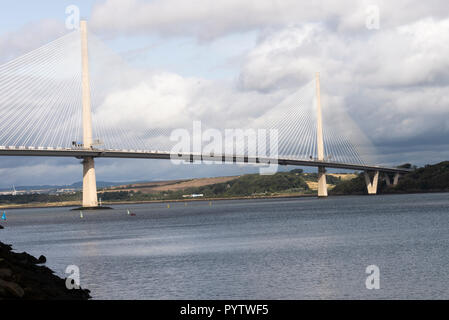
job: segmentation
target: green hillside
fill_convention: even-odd
[[[385,181],[380,181],[379,184],[378,193],[404,193],[427,192],[444,192],[449,191],[449,161],[445,161],[434,165],[427,165],[423,167],[415,169],[414,171],[405,175],[400,178],[399,183],[395,186],[387,186]],[[363,172],[358,177],[348,181],[343,182],[335,187],[330,193],[333,194],[367,194]]]
[[[267,195],[280,192],[287,193],[307,193],[309,188],[303,174],[294,170],[291,172],[282,172],[271,175],[248,174],[240,177],[234,180],[223,183],[194,188],[190,188],[179,191],[169,193],[169,198],[174,199],[179,198],[186,194],[204,194],[205,197],[231,197],[242,196]]]

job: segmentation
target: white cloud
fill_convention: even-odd
[[[241,87],[248,90],[275,91],[281,88],[295,88],[312,77],[315,71],[322,71],[323,93],[335,97],[342,96],[348,112],[356,115],[360,122],[374,140],[385,140],[412,137],[432,131],[438,132],[449,115],[449,101],[444,93],[449,89],[449,76],[447,72],[449,65],[449,19],[437,21],[429,18],[414,23],[374,34],[368,37],[362,37],[337,34],[322,24],[292,27],[266,35],[247,57],[240,76]]]
[[[243,87],[250,89],[267,90],[288,85],[296,85],[305,81],[316,71],[321,71],[328,81],[335,84],[344,83],[356,83],[365,87],[413,86],[440,84],[449,80],[446,70],[449,65],[449,19],[437,21],[429,18],[412,24],[374,33],[364,37],[336,33],[322,24],[311,24],[300,26],[295,26],[268,34],[261,41],[248,55],[240,77]]]
[[[195,79],[185,79],[178,75],[167,73],[158,73],[138,83],[133,87],[119,91],[115,91],[110,93],[96,111],[96,116],[107,120],[110,126],[120,126],[125,122],[127,127],[140,129],[149,128],[172,128],[180,125],[183,121],[183,114],[192,110],[188,109],[191,98],[198,90]]]
[[[223,0],[219,1],[201,0],[157,0],[153,1],[133,0],[108,0],[94,6],[91,18],[92,26],[96,31],[120,34],[158,34],[166,36],[192,36],[202,40],[206,40],[232,33],[253,30],[258,30],[270,27],[283,27],[290,24],[307,23],[320,21],[325,22],[340,32],[365,32],[366,10],[368,6],[375,5],[379,6],[381,17],[381,28],[388,28],[394,27],[427,17],[441,18],[446,16],[447,8],[447,2],[443,0],[429,0],[425,2],[406,0],[389,1],[385,0],[363,1],[352,0],[334,1],[329,0],[316,2],[310,1],[284,0]]]

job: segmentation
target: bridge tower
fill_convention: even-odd
[[[318,161],[324,161],[324,145],[323,132],[322,117],[322,113],[320,97],[320,75],[318,71],[316,74],[316,91],[317,113],[317,151]],[[326,170],[324,166],[318,166],[318,197],[328,197],[326,178]]]
[[[83,110],[82,114],[83,120],[83,143],[85,149],[92,149],[93,142],[92,131],[91,100],[88,53],[87,28],[87,21],[80,21],[81,42],[82,74],[82,102]],[[82,206],[87,208],[90,207],[98,207],[98,205],[94,157],[84,157],[82,162],[83,166],[83,197]]]

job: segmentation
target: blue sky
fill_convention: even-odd
[[[196,39],[191,37],[172,37],[165,39],[155,35],[130,35],[115,37],[107,40],[109,46],[128,59],[129,63],[145,65],[153,68],[176,72],[185,76],[200,76],[206,78],[231,78],[236,76],[239,66],[232,63],[232,58],[241,56],[253,47],[257,37],[257,33],[253,31],[229,35],[215,40],[201,43]],[[67,16],[65,12],[66,7],[74,4],[80,8],[81,17],[89,19],[93,5],[102,2],[93,0],[89,1],[84,0],[78,1],[28,1],[20,0],[7,5],[7,9],[0,12],[0,27],[1,33],[12,32],[28,24],[35,23],[45,19],[50,19],[58,21],[63,24]]]
[[[124,94],[135,102],[121,120],[134,128],[147,126],[151,119],[144,119],[140,125],[132,115],[140,114],[159,119],[163,127],[165,121],[160,113],[173,107],[189,111],[203,121],[223,125],[230,125],[253,118],[261,109],[269,109],[313,79],[315,71],[321,71],[326,105],[331,111],[340,108],[350,115],[375,146],[381,163],[391,165],[408,162],[419,165],[449,159],[449,101],[445,98],[449,88],[449,9],[446,1],[432,0],[425,3],[412,0],[392,1],[324,1],[320,5],[306,1],[286,0],[282,1],[184,0],[93,0],[89,1],[18,1],[4,4],[0,16],[0,58],[2,62],[32,50],[60,35],[66,18],[66,6],[74,4],[80,7],[81,16],[88,19],[90,27],[111,49],[122,56],[130,66],[144,70],[145,76],[135,80],[134,86],[108,95],[111,109]],[[168,179],[239,174],[258,171],[254,168],[237,166],[173,166],[169,162],[128,160],[97,160],[98,180],[118,181]],[[76,159],[2,158],[0,162],[0,186],[70,183],[81,180],[81,167]],[[373,29],[367,26],[367,17],[373,5],[379,12],[379,26]]]
[[[3,8],[0,13],[1,18],[0,27],[3,32],[13,31],[13,30],[17,29],[25,24],[35,22],[44,19],[55,19],[64,22],[66,18],[65,10],[67,6],[75,4],[80,7],[81,11],[85,13],[86,17],[90,15],[91,8],[95,1],[67,1],[63,0],[53,1],[35,1],[17,0],[19,1],[10,2],[4,1]]]

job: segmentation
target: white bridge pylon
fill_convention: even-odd
[[[92,120],[91,101],[90,82],[89,65],[87,21],[80,21],[81,41],[82,73],[82,99],[83,113],[82,111],[83,119],[83,138],[84,148],[92,149],[93,145]],[[85,208],[94,207],[98,207],[98,203],[95,170],[95,162],[93,157],[83,157],[83,195],[82,206]]]
[[[321,105],[320,82],[320,75],[317,71],[316,76],[316,98],[317,120],[317,155],[319,161],[324,161],[324,140],[323,135],[322,112]],[[324,166],[318,166],[318,197],[327,197],[328,195],[327,185],[326,178],[326,170]]]
[[[118,60],[109,59],[107,48],[94,36],[88,33],[87,21],[81,21],[79,30],[62,37],[42,47],[0,66],[0,156],[74,157],[83,160],[83,208],[98,208],[95,168],[95,158],[177,159],[180,153],[172,154],[173,146],[166,142],[170,134],[170,129],[158,125],[157,121],[145,125],[144,129],[149,131],[149,136],[128,133],[134,128],[125,120],[129,128],[120,128],[121,124],[101,123],[102,118],[98,116],[98,106],[107,107],[106,98],[109,93],[106,87],[119,73],[109,76],[105,74]],[[265,164],[274,162],[280,165],[318,167],[318,197],[327,197],[326,168],[348,169],[367,172],[365,176],[368,194],[376,194],[381,172],[388,184],[396,184],[400,174],[409,172],[408,169],[367,165],[349,139],[336,134],[323,119],[320,88],[320,76],[317,72],[315,80],[315,94],[313,94],[313,81],[303,86],[300,91],[288,96],[275,108],[270,107],[256,119],[254,128],[279,129],[279,151],[266,153],[270,156],[261,157],[248,148],[241,153],[234,151],[230,154],[215,152],[215,156],[188,152],[183,154],[187,159],[229,163]],[[314,96],[316,111],[310,110]],[[332,119],[334,123],[341,123],[346,127],[346,122]],[[109,114],[109,109],[102,108],[103,114]],[[128,107],[126,98],[121,109]],[[105,139],[104,143],[98,143],[98,137]],[[325,111],[324,116],[332,113]]]

